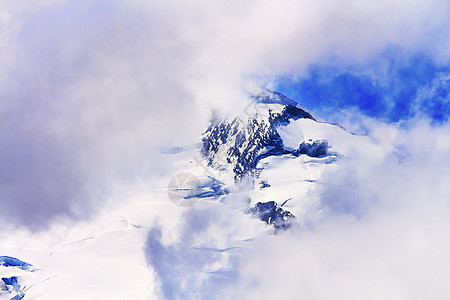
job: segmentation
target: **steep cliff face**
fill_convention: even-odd
[[[239,116],[227,117],[214,117],[203,135],[201,153],[207,170],[214,170],[208,176],[214,179],[221,192],[214,195],[209,199],[231,203],[236,189],[232,186],[239,186],[241,182],[248,183],[245,192],[237,189],[240,196],[244,195],[250,200],[246,210],[276,230],[291,228],[292,224],[301,222],[307,207],[318,201],[321,190],[320,180],[323,173],[332,171],[354,155],[368,151],[376,154],[378,145],[367,136],[355,136],[339,126],[322,121],[292,100],[274,91],[264,90],[259,94],[249,97],[252,101]],[[206,189],[200,186],[199,193],[191,196],[206,199],[201,192]]]
[[[213,118],[203,134],[201,145],[187,145],[162,151],[177,168],[168,181],[167,188],[130,198],[115,209],[109,210],[87,225],[71,228],[68,235],[43,242],[36,247],[23,247],[23,241],[28,239],[28,235],[12,236],[0,236],[5,256],[0,256],[0,299],[35,299],[43,297],[50,299],[65,299],[69,294],[79,298],[114,299],[120,290],[135,299],[148,299],[150,293],[141,295],[139,290],[157,275],[161,282],[167,282],[168,296],[175,290],[181,290],[179,299],[214,299],[208,294],[203,294],[203,286],[184,290],[185,281],[215,283],[217,274],[236,281],[234,262],[239,261],[243,250],[260,237],[300,228],[327,209],[339,211],[348,210],[345,202],[333,203],[333,197],[323,198],[323,174],[335,170],[357,155],[379,155],[378,145],[369,137],[352,135],[340,127],[322,121],[292,100],[276,92],[264,90],[250,98],[250,103],[237,115]],[[154,222],[165,215],[165,226],[177,219],[181,219],[179,237],[170,242],[163,240],[163,232]],[[15,257],[30,261],[33,265],[20,260]],[[108,271],[113,265],[115,272]],[[86,269],[91,271],[86,278]]]
[[[245,176],[254,176],[258,162],[265,157],[282,155],[292,153],[292,151],[284,147],[282,139],[277,130],[278,127],[287,125],[290,121],[301,119],[301,118],[315,120],[310,113],[301,108],[294,106],[296,103],[288,98],[278,93],[274,92],[264,91],[265,92],[257,96],[253,96],[254,101],[240,117],[220,119],[219,117],[214,117],[208,128],[203,135],[201,153],[207,160],[209,166],[219,170],[232,172],[236,181],[240,180]]]
[[[327,156],[329,146],[327,140],[303,140],[302,127],[296,121],[305,120],[321,126],[309,112],[287,97],[274,91],[262,90],[259,94],[249,97],[252,101],[239,116],[221,118],[215,115],[203,135],[201,153],[208,167],[218,172],[219,177],[230,179],[227,184],[237,184],[245,178],[254,184],[251,200],[252,204],[248,207],[248,211],[261,220],[274,227],[275,231],[289,228],[296,221],[293,214],[281,206],[286,203],[285,199],[270,198],[262,195],[270,194],[269,190],[279,190],[268,183],[278,180],[274,178],[261,179],[261,174],[266,169],[269,157],[278,157],[282,159],[288,157],[294,159],[304,155],[309,157],[322,158]],[[293,126],[296,130],[286,136],[285,129]],[[270,168],[279,168],[277,162],[271,164]],[[260,189],[255,183],[260,180]],[[199,198],[204,198],[201,193],[197,193]]]

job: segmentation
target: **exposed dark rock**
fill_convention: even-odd
[[[208,160],[208,165],[214,167],[221,169],[224,165],[233,164],[233,171],[235,176],[235,180],[238,181],[246,175],[254,175],[255,169],[258,161],[266,157],[292,153],[285,149],[281,138],[276,129],[279,126],[287,124],[291,120],[302,118],[314,119],[309,113],[299,108],[289,105],[284,105],[282,112],[274,112],[269,109],[269,117],[265,120],[261,120],[254,116],[249,116],[246,126],[242,125],[237,118],[231,121],[227,120],[221,120],[216,117],[212,120],[202,139],[203,143],[201,150],[202,155]]]
[[[277,232],[279,230],[284,230],[289,228],[295,220],[295,216],[288,211],[282,209],[277,203],[273,201],[263,203],[259,201],[255,206],[255,207],[250,209],[251,213],[252,213],[262,221],[270,225],[273,225]]]
[[[327,155],[329,146],[327,141],[325,140],[318,140],[320,141],[315,141],[311,144],[312,143],[302,142],[300,145],[298,149],[293,152],[294,155],[299,156],[302,154],[305,154],[311,157],[319,157]]]

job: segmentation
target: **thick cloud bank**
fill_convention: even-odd
[[[180,299],[194,295],[196,299],[258,299],[264,298],[301,299],[346,299],[353,298],[376,299],[385,298],[402,299],[447,298],[450,294],[447,283],[449,279],[450,223],[448,217],[450,210],[448,183],[450,176],[450,163],[446,158],[450,150],[449,125],[433,127],[423,120],[410,121],[407,129],[359,117],[359,122],[368,128],[372,137],[382,145],[383,152],[371,159],[354,157],[336,170],[327,171],[321,179],[321,185],[316,192],[321,195],[317,203],[307,211],[301,221],[303,226],[292,228],[275,236],[268,236],[252,232],[258,237],[251,240],[237,239],[236,227],[241,235],[248,234],[248,226],[239,225],[243,214],[231,211],[222,206],[219,215],[215,205],[202,204],[187,210],[180,222],[180,227],[164,233],[158,228],[150,233],[147,243],[148,260],[158,277],[161,288],[158,295],[170,299]],[[179,238],[171,241],[169,237],[179,234]],[[199,247],[211,251],[198,251]]]
[[[449,1],[296,1],[292,0],[231,2],[225,1],[41,1],[37,4],[6,0],[0,5],[0,227],[5,222],[41,230],[58,216],[89,217],[113,194],[124,190],[138,182],[167,182],[174,173],[172,162],[158,155],[162,147],[188,146],[197,143],[213,108],[229,112],[239,105],[247,81],[271,85],[281,77],[297,79],[307,75],[310,67],[331,62],[335,68],[366,66],[387,49],[396,48],[407,57],[421,56],[433,57],[433,66],[445,66],[444,70],[416,89],[409,111],[431,110],[428,116],[439,110],[440,101],[448,101],[448,95],[440,91],[448,84],[449,34]],[[263,298],[448,298],[450,237],[448,183],[450,179],[448,124],[445,114],[432,126],[417,113],[404,114],[402,126],[364,118],[354,105],[347,105],[348,110],[339,110],[332,118],[353,130],[367,132],[385,147],[384,157],[366,161],[352,160],[336,174],[325,174],[321,200],[308,214],[307,226],[281,235],[248,240],[258,230],[246,228],[246,234],[241,233],[242,216],[226,210],[215,219],[216,208],[206,208],[204,213],[187,212],[179,224],[192,231],[174,230],[177,240],[167,240],[164,228],[152,230],[147,242],[147,260],[160,280],[159,294],[168,298],[192,295],[199,299],[211,297],[256,299]],[[365,68],[363,74],[372,86],[395,87],[395,84],[374,82]],[[390,99],[375,99],[371,105],[396,106]],[[400,76],[396,79],[406,82],[409,78]]]
[[[387,298],[405,299],[446,298],[450,292],[448,287],[450,260],[447,254],[450,249],[450,243],[447,237],[450,233],[450,223],[448,219],[450,208],[447,184],[450,177],[450,164],[445,158],[450,150],[450,140],[445,133],[449,130],[448,125],[434,129],[419,121],[409,131],[373,123],[372,132],[376,139],[382,140],[391,147],[396,156],[390,155],[388,151],[382,160],[364,161],[355,160],[336,173],[324,175],[325,184],[319,208],[322,212],[309,229],[298,232],[291,232],[280,237],[277,242],[262,240],[246,255],[241,268],[241,277],[244,283],[240,290],[251,299],[269,296],[285,298],[368,298],[372,299]],[[264,259],[270,253],[281,253],[290,259],[273,261]],[[277,283],[271,285],[275,277]]]
[[[2,28],[0,37],[1,131],[0,147],[1,167],[0,176],[2,215],[32,226],[40,226],[57,214],[86,215],[93,203],[107,196],[112,189],[138,177],[145,178],[166,172],[169,163],[152,158],[153,147],[195,143],[208,117],[210,106],[230,110],[240,99],[242,85],[249,77],[269,84],[276,76],[301,76],[309,65],[332,59],[345,64],[362,62],[393,44],[408,53],[425,52],[439,61],[447,61],[449,40],[444,30],[448,27],[449,1],[383,1],[369,4],[358,1],[277,1],[252,1],[243,3],[214,1],[168,1],[162,2],[135,1],[44,1],[32,5],[24,1],[3,1],[0,18]]]
[[[147,261],[159,283],[155,298],[242,299],[354,298],[441,299],[449,297],[450,229],[449,215],[450,145],[448,118],[449,5],[449,1],[314,1],[249,1],[243,2],[205,1],[41,1],[37,3],[5,0],[0,5],[0,227],[6,223],[40,229],[62,216],[89,218],[109,197],[141,182],[158,182],[151,187],[161,188],[175,172],[172,162],[157,154],[164,148],[192,145],[199,142],[212,108],[229,111],[238,106],[248,80],[270,85],[287,78],[298,84],[309,105],[355,132],[365,132],[383,146],[383,155],[368,160],[350,159],[335,173],[324,173],[319,201],[305,215],[304,226],[273,236],[264,235],[258,220],[249,223],[248,216],[214,203],[199,204],[185,211],[177,226],[151,228],[145,247]],[[175,218],[171,211],[158,215],[162,219]],[[362,115],[389,120],[389,125]]]

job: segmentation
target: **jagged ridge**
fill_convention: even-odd
[[[227,165],[232,165],[232,170],[236,181],[240,180],[246,175],[253,175],[257,164],[260,159],[270,156],[277,155],[288,154],[292,152],[284,148],[282,140],[276,129],[278,126],[287,124],[291,120],[302,118],[314,119],[309,113],[297,107],[290,105],[282,105],[282,112],[276,112],[269,109],[268,114],[268,118],[262,120],[257,114],[248,117],[246,125],[240,118],[235,118],[231,121],[228,119],[221,120],[216,116],[211,122],[202,139],[203,144],[201,150],[202,154],[207,160],[209,166],[217,168],[221,170],[225,170]]]

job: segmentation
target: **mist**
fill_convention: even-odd
[[[248,1],[244,3],[216,1],[167,1],[163,3],[143,1],[69,1],[42,1],[31,5],[25,1],[2,1],[0,18],[0,224],[27,228],[32,231],[45,230],[64,219],[85,220],[93,217],[115,195],[126,192],[138,182],[147,182],[155,188],[173,176],[176,168],[170,160],[159,155],[161,148],[192,146],[199,142],[213,109],[229,114],[245,101],[246,88],[253,83],[275,88],[279,77],[301,79],[313,65],[328,63],[344,68],[372,61],[391,46],[401,50],[404,56],[424,53],[440,64],[449,65],[449,1],[379,1],[375,3],[356,1]],[[388,124],[379,119],[367,117],[356,108],[347,108],[326,116],[354,131],[367,133],[384,147],[384,157],[366,161],[353,160],[336,174],[325,174],[321,199],[309,214],[308,227],[240,244],[234,226],[217,229],[217,221],[208,219],[204,225],[217,230],[202,232],[204,240],[213,240],[218,231],[230,243],[222,246],[241,247],[226,258],[232,278],[221,283],[192,275],[207,296],[220,289],[223,298],[241,297],[251,299],[264,297],[347,298],[367,296],[374,298],[444,298],[448,296],[449,242],[449,192],[446,186],[450,176],[447,160],[450,144],[447,121],[437,124],[419,113],[405,122]],[[155,226],[148,239],[146,251],[149,265],[159,277],[160,295],[177,286],[183,279],[164,274],[171,257],[156,264],[155,260],[165,251],[177,259],[184,250],[194,260],[199,257],[190,247],[195,243],[188,239],[163,243],[166,229]],[[208,254],[205,261],[194,261],[188,267],[202,268],[222,259],[224,254]],[[228,211],[224,215],[230,223],[242,217]],[[414,105],[417,112],[429,102],[420,100]],[[189,224],[191,211],[187,211],[180,224]],[[187,286],[173,295],[185,295],[192,292]],[[184,235],[180,225],[171,229],[175,235]],[[285,256],[292,259],[264,259]],[[420,99],[428,97],[424,88]]]

